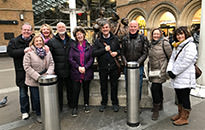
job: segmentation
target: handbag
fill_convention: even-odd
[[[200,77],[202,73],[201,69],[195,64],[194,63],[195,69],[195,71],[196,79]]]
[[[150,69],[149,73],[149,77],[161,77],[161,71],[160,70],[156,70],[152,71]]]

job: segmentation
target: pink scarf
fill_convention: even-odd
[[[80,50],[80,66],[83,67],[84,67],[84,63],[85,49],[85,45],[86,47],[85,43],[86,43],[84,40],[81,47],[80,43],[78,43],[78,47],[77,45],[79,52]],[[80,79],[81,78],[80,82],[82,82],[82,81],[84,78],[84,74],[81,73]]]

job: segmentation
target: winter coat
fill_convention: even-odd
[[[10,40],[8,45],[7,48],[7,52],[9,56],[13,58],[15,70],[16,76],[16,85],[19,87],[23,87],[27,86],[25,84],[25,72],[23,66],[24,49],[29,46],[30,41],[31,43],[32,37],[31,35],[31,39],[27,41],[22,38],[22,35],[19,35],[19,36]]]
[[[79,81],[81,76],[81,72],[80,74],[78,67],[79,69],[80,63],[80,52],[77,46],[78,46],[78,44],[76,41],[72,46],[70,50],[69,59],[69,61],[71,65],[71,76],[72,74],[71,78],[72,80]],[[85,79],[83,80],[92,80],[93,78],[93,71],[91,67],[93,63],[92,50],[92,48],[88,42],[86,42],[85,52],[84,59],[85,74],[84,77]]]
[[[47,44],[49,47],[53,57],[55,65],[55,70],[54,70],[58,77],[61,78],[66,78],[70,77],[70,65],[68,60],[70,48],[72,43],[74,42],[67,34],[65,35],[67,40],[66,39],[66,44],[64,45],[63,41],[60,37],[59,34],[58,34],[53,37],[53,38],[49,40]]]
[[[167,75],[166,72],[167,67],[168,63],[168,60],[171,56],[172,52],[171,44],[170,46],[168,39],[163,38],[155,45],[151,45],[149,49],[149,70],[158,70],[162,71],[160,73],[161,77],[151,77],[148,79],[152,82],[157,83],[164,83],[166,80]],[[164,50],[163,48],[164,46]],[[168,57],[168,59],[166,58]],[[167,57],[166,56],[167,54]]]
[[[175,79],[172,79],[171,82],[172,87],[175,88],[179,89],[186,88],[195,88],[196,86],[195,68],[194,64],[196,63],[197,58],[197,54],[196,45],[193,41],[193,37],[189,37],[184,41],[176,48],[174,48],[170,59],[167,68],[167,72],[170,71],[171,71],[176,75]],[[177,54],[186,43],[188,43],[183,49],[176,60],[175,62],[175,58]]]
[[[36,48],[33,46],[31,46],[32,51],[26,53],[23,60],[23,64],[26,74],[25,84],[29,86],[35,87],[33,86],[38,86],[38,82],[37,81],[40,75],[39,73],[45,70],[45,69],[48,70],[44,73],[49,74],[53,74],[54,72],[54,62],[51,54],[50,51],[48,52],[44,58],[45,59],[41,59],[36,53]]]
[[[136,37],[137,38],[133,38],[131,39],[129,35],[129,34],[124,37],[122,41],[122,49],[121,53],[123,57],[123,60],[124,62],[135,61],[141,66],[143,65],[145,60],[146,60],[148,53],[148,46],[149,42],[145,36],[140,34],[137,32],[138,33]]]
[[[93,49],[93,57],[97,57],[99,67],[99,71],[106,70],[114,70],[118,68],[114,59],[110,54],[109,52],[105,50],[105,47],[104,42],[106,42],[102,35],[102,33],[100,37],[100,38],[97,39],[94,44]],[[110,34],[110,40],[109,40],[112,53],[113,52],[117,52],[119,56],[120,52],[120,48],[119,41],[117,37],[111,33]]]

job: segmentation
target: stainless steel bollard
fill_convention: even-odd
[[[44,130],[60,130],[60,126],[59,111],[58,97],[57,82],[57,76],[55,75],[45,75],[41,77],[40,77],[38,81],[40,85],[39,87],[40,95],[41,114],[41,115],[44,127]]]
[[[139,65],[138,63],[133,61],[134,62],[128,62],[127,65],[127,82],[128,86],[127,95],[128,106],[127,115],[127,125],[131,126],[132,127],[136,127],[140,125],[139,118],[139,93],[140,89],[139,85],[140,77]]]

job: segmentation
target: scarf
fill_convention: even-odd
[[[176,48],[181,44],[184,40],[180,42],[176,42],[172,43],[172,46]]]
[[[46,50],[42,48],[40,48],[34,47],[36,48],[36,52],[38,56],[42,59],[44,59],[44,58],[46,55]]]
[[[157,45],[155,44],[159,43],[160,39],[161,40],[163,39],[161,38],[157,40],[152,39],[151,44],[153,45]]]
[[[135,39],[138,35],[138,31],[134,34],[129,33],[130,40],[131,39]]]
[[[86,44],[85,39],[82,44],[82,45],[81,47],[79,42],[78,45],[79,46],[77,46],[80,53],[80,63],[81,67],[84,67],[84,63],[85,49]],[[80,81],[81,83],[84,78],[84,74],[82,72],[80,77],[81,79]]]
[[[42,33],[41,35],[44,41],[44,43],[47,43],[50,39],[48,36],[47,40],[43,35]]]

